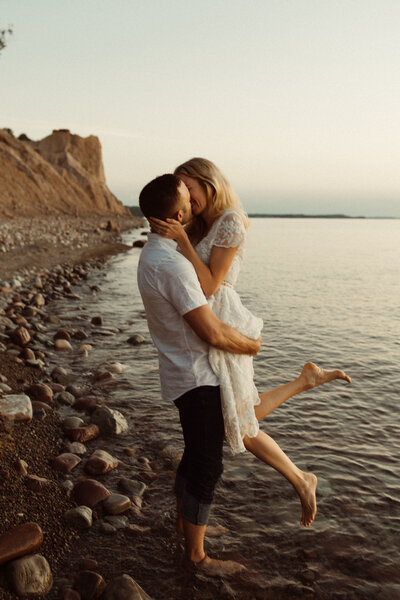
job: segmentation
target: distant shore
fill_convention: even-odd
[[[285,218],[318,219],[361,219],[365,220],[372,219],[398,219],[398,217],[385,216],[383,217],[352,216],[341,214],[318,214],[314,215],[306,214],[275,214],[253,213],[248,213],[249,218]]]
[[[398,219],[399,217],[386,216],[382,217],[376,216],[372,217],[362,216],[351,216],[343,214],[315,214],[291,213],[276,214],[260,213],[255,213],[251,212],[247,214],[251,218],[291,218],[314,219]],[[127,207],[130,211],[132,215],[138,217],[143,216],[139,207],[140,206],[131,206]]]

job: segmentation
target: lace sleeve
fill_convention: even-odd
[[[212,244],[214,246],[229,248],[237,247],[245,241],[246,236],[246,232],[243,221],[239,213],[235,212],[230,212],[223,215],[219,220]]]

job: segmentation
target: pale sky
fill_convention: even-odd
[[[101,139],[107,182],[111,190],[127,205],[136,204],[139,191],[154,176],[173,170],[176,165],[194,156],[203,156],[215,162],[233,184],[248,212],[284,213],[298,212],[400,217],[400,0],[0,0],[0,30],[13,24],[14,32],[0,56],[0,127],[10,127],[16,135],[24,132],[33,139],[42,139],[54,129],[67,128],[80,136],[96,135]]]

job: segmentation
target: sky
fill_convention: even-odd
[[[400,2],[396,0],[67,0],[0,0],[0,30],[12,25],[14,32],[0,56],[0,127],[10,127],[16,136],[23,133],[36,140],[64,127],[81,136],[97,135],[101,142],[108,186],[125,205],[136,205],[140,189],[153,177],[172,170],[179,164],[194,156],[206,157],[216,163],[232,183],[248,212],[400,216]]]

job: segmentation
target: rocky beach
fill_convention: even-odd
[[[103,572],[90,551],[96,547],[88,532],[94,528],[96,535],[111,535],[122,528],[133,541],[136,536],[148,535],[150,529],[140,524],[142,499],[146,484],[153,476],[148,460],[134,448],[126,447],[122,457],[113,455],[111,438],[129,430],[128,421],[122,413],[109,407],[102,385],[124,369],[118,361],[99,366],[97,372],[86,378],[74,371],[74,364],[82,365],[90,352],[103,336],[115,333],[103,326],[102,316],[97,314],[82,320],[79,330],[62,316],[53,314],[52,305],[61,299],[71,303],[81,300],[77,290],[83,287],[94,297],[99,287],[91,284],[91,272],[103,268],[108,257],[130,250],[133,246],[121,243],[121,232],[143,227],[143,219],[131,215],[106,186],[99,139],[94,136],[82,138],[65,130],[56,131],[37,143],[23,135],[16,139],[10,130],[2,129],[0,133],[0,510],[0,598],[6,600],[29,597],[71,599],[116,598],[149,599],[147,595],[127,572],[120,570],[111,574]],[[109,487],[105,475],[118,468],[120,475],[118,486]],[[137,461],[142,478],[132,479],[127,462]],[[129,343],[140,344],[143,338],[133,336]],[[140,247],[145,243],[139,238],[134,245]]]
[[[78,330],[72,330],[52,314],[52,301],[61,297],[77,301],[76,286],[89,285],[91,268],[101,268],[108,255],[129,249],[119,241],[119,230],[141,226],[141,219],[107,221],[58,218],[44,222],[40,219],[7,221],[0,225],[1,249],[0,264],[0,508],[2,516],[0,527],[0,597],[6,599],[25,597],[52,598],[97,598],[104,591],[104,598],[119,598],[125,588],[129,598],[148,598],[127,574],[121,573],[118,582],[105,580],[96,570],[97,561],[87,556],[80,556],[79,568],[67,575],[59,570],[60,561],[72,552],[78,536],[98,522],[104,534],[124,527],[132,536],[146,534],[146,528],[129,520],[126,514],[135,515],[140,509],[145,482],[121,476],[120,489],[110,490],[96,478],[121,465],[121,460],[108,452],[109,442],[99,440],[95,450],[85,445],[92,440],[124,432],[129,426],[122,414],[107,407],[104,395],[94,388],[124,368],[118,363],[100,366],[94,379],[76,386],[73,371],[65,369],[65,353],[75,353],[82,362],[92,347],[91,332],[102,328],[102,316],[95,315]],[[50,366],[47,357],[49,347],[60,358]],[[136,455],[135,449],[126,448],[126,457]],[[68,407],[68,417],[63,417],[59,411]],[[142,457],[142,470],[148,470],[146,460]],[[141,340],[137,338],[130,342],[137,345]]]

